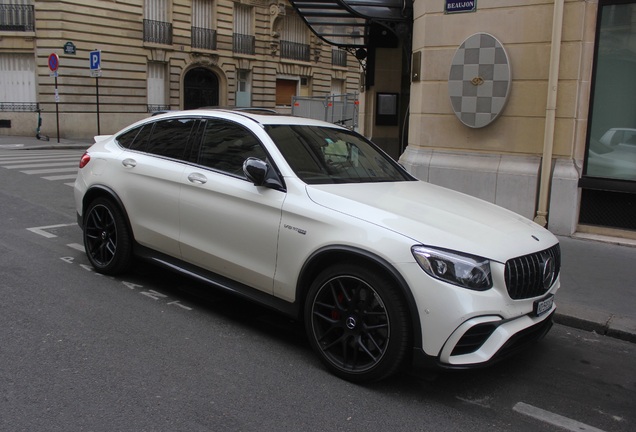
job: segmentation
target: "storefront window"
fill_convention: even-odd
[[[607,179],[636,181],[636,3],[601,1],[599,9],[600,19],[597,47],[589,139],[585,169],[585,176]]]

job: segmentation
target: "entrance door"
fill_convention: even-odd
[[[184,109],[194,109],[202,107],[219,106],[219,81],[217,75],[205,68],[199,67],[191,70],[187,72],[184,78]]]

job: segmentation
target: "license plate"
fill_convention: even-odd
[[[552,308],[554,301],[554,295],[550,295],[550,296],[544,299],[535,301],[534,304],[534,312],[536,316],[540,316],[552,309]]]

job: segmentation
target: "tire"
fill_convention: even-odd
[[[305,326],[312,347],[329,370],[336,375],[348,381],[361,383],[381,380],[395,373],[402,365],[406,354],[409,341],[409,322],[407,309],[403,299],[394,287],[394,282],[378,271],[352,265],[336,265],[321,272],[310,287],[305,304]]]
[[[132,239],[126,221],[120,209],[110,200],[106,198],[97,198],[88,207],[84,219],[83,239],[87,256],[91,264],[97,272],[108,275],[117,275],[127,270],[131,264],[132,256]]]

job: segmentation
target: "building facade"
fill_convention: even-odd
[[[632,0],[482,0],[466,2],[415,0],[413,4],[413,37],[408,146],[399,159],[417,177],[495,202],[544,225],[557,234],[588,232],[635,238],[636,233],[636,3]]]
[[[214,106],[253,106],[288,110],[291,97],[361,92],[359,129],[419,178],[486,199],[545,225],[559,235],[588,232],[636,238],[636,118],[636,0],[627,0],[309,0],[144,0],[58,1],[0,0],[0,134],[28,135],[34,132],[36,108],[43,109],[44,133],[55,136],[55,121],[59,118],[61,136],[83,138],[97,134],[100,118],[102,133],[109,133],[156,110]],[[101,51],[101,78],[90,77],[89,52]],[[59,55],[58,77],[53,77],[48,64],[51,54]],[[362,78],[352,48],[364,53]],[[100,115],[96,116],[98,94]]]
[[[0,0],[0,135],[35,135],[37,117],[36,110],[42,110],[42,133],[54,137],[81,138],[113,133],[128,124],[158,111],[214,106],[261,107],[289,111],[292,96],[323,96],[331,94],[358,93],[361,67],[355,57],[324,42],[312,34],[285,0],[68,0],[64,1]]]

